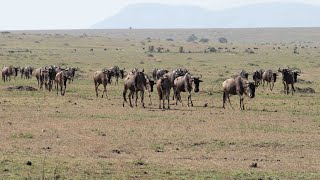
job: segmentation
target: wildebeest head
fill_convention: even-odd
[[[250,98],[254,98],[255,96],[255,89],[256,87],[254,83],[253,82],[249,82],[251,83],[248,83],[248,87],[246,88],[247,94]]]
[[[244,70],[243,69],[240,73],[240,76],[243,78],[248,79],[248,77],[249,73]]]
[[[273,73],[272,75],[273,77],[273,82],[276,82],[277,76],[278,76],[277,73]]]
[[[153,92],[153,87],[155,83],[155,81],[154,80],[150,80],[149,78],[150,91],[151,92]]]
[[[107,83],[111,84],[109,83],[111,83],[111,79],[113,74],[113,72],[107,69],[103,69],[102,71],[106,76]]]
[[[121,79],[125,78],[124,77],[125,67],[124,69],[120,69],[119,72]]]
[[[18,70],[19,72],[20,67],[13,67],[14,75],[15,76],[19,75],[18,74]]]
[[[200,79],[202,77],[193,77],[192,80],[193,78],[193,82],[195,86],[194,91],[194,92],[198,93],[196,92],[199,92],[199,88],[200,82],[204,82]]]
[[[297,81],[297,76],[300,76],[299,72],[294,71],[293,73],[294,79],[295,84]]]

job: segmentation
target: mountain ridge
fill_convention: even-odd
[[[229,8],[224,10],[213,11],[201,7],[185,5],[180,6],[176,5],[170,5],[151,3],[140,3],[126,6],[116,14],[97,23],[90,28],[103,29],[103,28],[122,29],[126,29],[130,27],[141,29],[147,28],[149,29],[158,28],[162,29],[179,28],[245,28],[278,27],[320,27],[320,23],[317,19],[320,15],[320,6],[309,5],[300,3],[264,3],[248,5],[240,7]]]

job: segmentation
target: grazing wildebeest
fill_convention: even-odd
[[[59,87],[60,84],[60,93],[63,97],[65,94],[67,82],[68,78],[70,81],[70,77],[68,76],[66,71],[64,70],[60,71],[60,72],[56,74],[55,80],[56,84],[57,95],[58,95]]]
[[[268,85],[269,83],[270,91],[272,91],[273,90],[274,84],[276,81],[277,76],[278,76],[276,72],[275,74],[272,70],[268,70],[264,72],[262,76],[263,84],[263,88],[264,86],[265,80],[267,83],[267,87]]]
[[[124,77],[125,67],[124,69],[120,69],[118,66],[114,66],[112,67],[108,70],[112,72],[112,76],[116,78],[116,80],[115,84],[118,85],[118,82],[119,76],[122,80]]]
[[[295,91],[294,84],[295,83],[297,82],[297,76],[300,76],[301,71],[300,70],[296,71],[293,70],[288,68],[289,69],[282,69],[281,71],[280,67],[278,71],[282,73],[282,77],[284,88],[284,93],[288,95],[289,93],[289,86],[291,83],[291,88],[292,96]]]
[[[70,67],[72,68],[67,68],[67,73],[70,78],[69,83],[69,85],[72,81],[73,82],[75,76],[75,72],[78,71],[78,68]]]
[[[240,75],[243,79],[244,78],[248,80],[248,77],[249,73],[244,70],[243,69],[240,73]]]
[[[163,75],[157,82],[156,86],[157,88],[159,99],[159,109],[161,109],[161,99],[163,104],[162,108],[165,109],[165,100],[169,101],[168,102],[168,109],[170,109],[170,103],[169,105],[170,97],[171,83],[169,77],[165,75]]]
[[[100,84],[102,84],[104,88],[102,95],[102,99],[103,97],[105,92],[107,99],[108,97],[106,87],[108,82],[109,83],[110,83],[112,75],[112,72],[111,71],[107,69],[104,69],[100,71],[96,71],[93,75],[94,84],[95,86],[96,96],[98,99],[98,88]]]
[[[238,76],[238,77],[225,80],[222,84],[223,88],[223,108],[225,108],[225,103],[228,98],[228,100],[231,107],[232,107],[230,100],[230,95],[239,95],[240,99],[240,109],[243,110],[244,110],[244,98],[243,96],[244,94],[250,97],[250,98],[254,98],[255,96],[255,86],[253,82],[249,82],[247,79],[243,78],[240,76]]]
[[[188,73],[187,72],[184,76],[180,76],[175,79],[174,82],[174,93],[176,97],[176,106],[179,100],[181,104],[182,103],[181,96],[181,92],[187,92],[188,94],[188,107],[189,105],[189,101],[191,104],[192,107],[193,105],[193,103],[191,97],[191,92],[193,88],[193,84],[195,85],[194,92],[199,92],[199,86],[200,82],[204,82],[198,78],[200,77],[193,77]]]
[[[7,66],[3,67],[2,72],[2,78],[4,82],[12,80],[11,79],[12,74],[13,76],[13,66],[5,67]]]
[[[262,76],[264,72],[261,68],[258,72],[258,70],[253,73],[253,79],[255,83],[255,85],[257,88],[260,84],[262,80]]]
[[[129,96],[130,107],[133,107],[131,99],[133,98],[134,94],[136,94],[136,99],[135,103],[137,107],[138,92],[141,92],[141,99],[142,107],[146,107],[144,105],[144,93],[147,88],[147,83],[148,81],[146,76],[144,73],[144,71],[140,71],[136,69],[133,69],[128,75],[124,82],[123,97],[123,106],[124,108],[124,103],[127,102],[126,98],[126,94],[128,90],[130,91],[128,96]]]

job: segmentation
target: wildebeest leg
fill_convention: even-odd
[[[132,100],[131,100],[133,97],[134,91],[129,90],[131,91],[130,92],[128,96],[129,96],[129,101],[131,109],[133,107],[132,102]]]
[[[56,82],[56,87],[55,88],[57,92],[57,97],[58,95],[58,82]]]
[[[64,94],[63,93],[63,84],[64,83],[60,82],[60,93],[63,97]]]
[[[188,92],[188,107],[189,105],[189,99],[192,107],[193,107],[193,104],[191,96],[191,92]]]
[[[262,84],[263,88],[264,89],[265,80],[264,79]]]
[[[95,82],[95,86],[96,96],[98,99],[98,88],[100,84],[100,83]]]
[[[289,92],[289,84],[286,84],[286,93],[288,96]]]
[[[136,108],[137,106],[138,94],[138,92],[137,90],[135,94],[136,94],[135,103]]]
[[[141,99],[142,107],[145,108],[144,99],[144,91],[141,91]]]
[[[295,91],[294,84],[291,84],[292,94],[293,95]]]
[[[106,83],[103,83],[104,91],[103,89],[102,99],[105,93],[108,100],[108,98],[106,86]]]
[[[127,88],[125,86],[122,94],[123,94],[123,106],[124,108],[124,103],[127,102],[126,98]]]
[[[272,91],[274,86],[274,82],[272,82],[272,85],[270,90]]]
[[[115,84],[118,85],[118,76],[116,76],[116,80]]]
[[[244,99],[242,95],[240,95],[240,110],[244,110],[243,99],[244,101]]]
[[[170,109],[170,102],[169,104],[170,98],[170,90],[167,94],[166,92],[166,98],[168,102],[168,109]]]

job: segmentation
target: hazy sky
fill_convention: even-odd
[[[14,30],[37,29],[83,29],[88,28],[92,25],[116,13],[122,8],[129,4],[142,3],[157,3],[179,5],[194,5],[214,10],[218,10],[249,4],[271,2],[299,2],[309,4],[320,5],[320,0],[0,0],[1,4],[0,17],[0,30]]]

